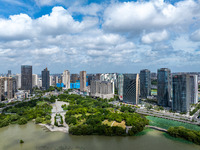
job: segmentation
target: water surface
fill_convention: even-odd
[[[198,145],[176,141],[168,138],[161,132],[154,130],[148,132],[144,135],[139,136],[125,137],[120,137],[114,136],[116,137],[98,136],[75,136],[60,132],[47,132],[47,130],[38,125],[31,122],[27,123],[29,124],[23,125],[11,125],[7,127],[0,128],[0,150],[200,150],[200,146]],[[23,139],[25,143],[21,144],[19,142],[20,139]]]

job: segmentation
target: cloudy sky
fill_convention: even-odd
[[[40,73],[43,68],[48,67],[51,73],[60,73],[67,68],[72,73],[77,73],[81,70],[85,70],[89,73],[108,72],[135,73],[142,69],[147,68],[154,72],[159,68],[164,67],[170,68],[172,72],[183,71],[196,71],[200,72],[200,0],[187,0],[175,1],[169,0],[165,1],[161,0],[152,0],[148,1],[142,0],[137,1],[115,0],[56,0],[0,0],[0,73],[5,73],[9,68],[14,73],[19,73],[21,64],[33,65],[33,73]]]

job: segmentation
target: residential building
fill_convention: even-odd
[[[78,78],[78,74],[71,74],[71,83],[76,83],[79,77]]]
[[[50,85],[50,76],[49,71],[46,67],[42,72],[42,88],[46,89],[45,90],[49,89]]]
[[[196,75],[190,74],[190,84],[191,94],[191,98],[190,102],[191,104],[195,104],[198,103],[198,75]]]
[[[165,107],[170,107],[171,105],[171,92],[172,94],[171,87],[172,83],[171,70],[167,68],[160,68],[162,69],[158,69],[157,74],[157,95],[158,105]]]
[[[139,84],[139,74],[124,74],[123,77],[124,77],[123,88],[123,101],[124,101],[131,104],[137,105],[139,101],[139,89],[140,91]]]
[[[37,74],[33,74],[32,77],[32,87],[38,87],[38,75]]]
[[[16,74],[16,79],[17,85],[17,89],[20,89],[21,87],[21,74]]]
[[[99,97],[104,99],[107,98],[107,99],[114,98],[113,88],[114,86],[113,87],[114,83],[113,82],[105,81],[96,80],[92,80],[91,83],[90,92],[90,96],[95,97]]]
[[[80,74],[80,91],[82,92],[86,92],[87,91],[86,84],[86,71],[81,71]]]
[[[149,70],[147,69],[143,69],[145,70],[141,70],[140,73],[140,97],[143,98],[147,98],[147,96],[151,96],[151,74]]]
[[[62,83],[64,83],[65,87],[65,89],[70,89],[70,72],[67,70],[66,69],[63,73],[62,78]]]
[[[27,90],[31,91],[32,89],[32,66],[26,65],[22,65],[21,68],[21,89],[23,90]]]
[[[172,109],[173,111],[184,112],[188,112],[190,107],[191,96],[190,81],[190,75],[188,74],[180,74],[182,75],[177,75],[173,76],[173,100]]]
[[[0,101],[8,99],[12,99],[14,94],[12,93],[14,92],[13,89],[13,81],[12,77],[0,77]]]
[[[118,95],[120,100],[123,100],[123,86],[124,78],[123,74],[119,74],[117,78],[118,85],[117,83],[118,87],[117,90],[118,88]]]

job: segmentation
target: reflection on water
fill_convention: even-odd
[[[146,135],[139,136],[125,137],[117,137],[95,136],[74,136],[59,132],[47,132],[47,130],[38,125],[36,125],[30,122],[28,124],[20,126],[18,125],[12,125],[0,129],[0,149],[3,150],[114,150],[112,149],[119,150],[160,150],[200,150],[200,146],[193,144],[185,143],[170,139],[165,137],[162,132],[157,131],[153,130],[146,133]],[[21,139],[23,139],[25,143],[20,145],[19,141]]]

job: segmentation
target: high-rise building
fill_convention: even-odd
[[[17,85],[17,89],[20,89],[21,87],[21,74],[16,74],[16,79]]]
[[[198,76],[196,75],[192,75],[191,73],[190,78],[190,84],[191,94],[191,98],[190,102],[191,104],[195,104],[198,103]]]
[[[145,70],[141,70],[140,73],[140,94],[141,98],[148,98],[146,97],[151,95],[151,74],[149,70],[147,69],[143,69]]]
[[[36,74],[32,74],[32,87],[38,87],[38,75]]]
[[[189,107],[191,106],[189,106],[191,99],[191,95],[190,82],[190,78],[189,74],[183,74],[181,75],[177,75],[173,76],[173,99],[172,110],[174,111],[183,112],[187,112],[189,111]]]
[[[50,76],[50,86],[56,85],[54,83],[54,82],[53,78],[54,80],[53,76]]]
[[[167,68],[160,68],[162,69],[158,69],[157,74],[157,93],[158,105],[165,107],[169,107],[172,105],[170,104],[171,98],[171,91],[172,93],[171,89],[172,79],[171,74],[171,70]]]
[[[117,83],[118,87],[118,91],[119,99],[122,100],[123,100],[123,86],[124,78],[123,74],[119,74],[117,78],[119,79],[117,79],[118,85]]]
[[[8,72],[7,77],[11,77],[11,70],[8,70]]]
[[[13,98],[14,94],[13,93],[13,81],[12,77],[0,77],[0,101],[7,99],[9,99]]]
[[[86,84],[86,71],[81,71],[80,74],[80,91],[85,92],[87,91]]]
[[[138,104],[139,98],[139,74],[124,74],[123,77],[124,75],[123,90],[123,101],[136,105]]]
[[[71,74],[71,83],[76,83],[76,82],[78,79],[78,74]]]
[[[42,72],[42,88],[46,89],[45,90],[49,89],[50,85],[50,76],[49,71],[46,67]]]
[[[59,83],[59,79],[58,76],[55,76],[55,84],[58,83]]]
[[[31,92],[32,88],[32,66],[26,65],[22,65],[21,68],[21,89],[24,90],[30,90]]]
[[[64,83],[66,89],[70,89],[70,72],[67,70],[66,69],[63,73],[62,79],[62,83]]]
[[[109,99],[114,97],[113,89],[115,87],[113,86],[114,84],[113,82],[105,81],[96,80],[92,80],[91,82],[90,95],[90,96],[103,98],[104,99],[106,98]]]

